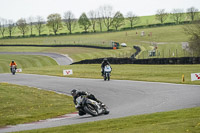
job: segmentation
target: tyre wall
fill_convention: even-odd
[[[200,57],[182,57],[180,58],[160,58],[144,59],[127,58],[107,58],[110,63],[113,64],[200,64]],[[99,59],[83,60],[79,62],[75,62],[72,64],[98,64],[102,63],[103,59],[104,58],[97,58]]]

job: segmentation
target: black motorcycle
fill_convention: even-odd
[[[96,116],[104,114],[109,114],[109,110],[108,109],[105,105],[103,106],[102,104],[95,101],[86,97],[87,96],[79,96],[76,100],[78,106],[77,109],[82,111],[93,116]]]

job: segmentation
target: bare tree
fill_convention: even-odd
[[[12,21],[14,20],[8,20],[8,28],[7,28],[9,35],[9,36],[11,39],[12,35],[14,32],[16,28],[16,26],[14,22]]]
[[[97,23],[99,24],[100,30],[102,33],[102,29],[103,19],[100,8],[99,8],[97,12]]]
[[[0,31],[2,35],[3,38],[4,36],[4,34],[6,30],[7,20],[2,18],[1,20],[0,18]]]
[[[75,15],[70,11],[68,11],[64,13],[64,21],[67,26],[67,28],[70,34],[72,34],[72,30],[75,28],[76,22]]]
[[[31,16],[31,18],[30,16],[27,20],[27,24],[28,23],[30,28],[31,36],[33,35],[33,25],[35,18]]]
[[[164,9],[159,9],[158,11],[157,9],[156,18],[158,20],[163,24],[166,19],[167,19],[168,15],[168,13],[164,11],[166,10]]]
[[[122,13],[118,11],[118,13],[117,11],[113,18],[113,26],[114,26],[117,31],[119,27],[123,25],[124,25],[124,17]]]
[[[23,38],[24,37],[26,33],[29,29],[28,24],[27,24],[25,19],[22,18],[18,20],[16,24],[18,28],[21,32],[23,34]]]
[[[187,9],[187,14],[191,19],[191,21],[194,21],[196,16],[198,15],[198,9],[194,7],[191,7]]]
[[[183,18],[184,17],[184,13],[183,9],[173,9],[171,15],[172,19],[177,23],[175,24],[179,24]]]
[[[51,29],[52,28],[53,31],[55,35],[56,35],[60,27],[61,29],[62,26],[61,15],[57,13],[53,14],[50,14],[47,18],[47,27],[48,25]]]
[[[38,17],[37,15],[36,20],[35,26],[38,32],[39,36],[40,36],[40,35],[43,30],[44,26],[45,27],[44,23],[45,25],[45,21],[43,17],[39,16]]]
[[[127,14],[127,19],[129,20],[131,27],[132,30],[133,26],[133,25],[137,24],[139,21],[139,17],[134,14],[132,13],[134,12],[129,11]]]
[[[196,53],[197,53],[198,56],[200,56],[200,21],[195,21],[193,24],[187,25],[184,26],[184,30],[186,33],[186,34],[190,35],[190,39],[189,46],[190,50]]]
[[[109,31],[111,26],[112,26],[113,22],[113,13],[114,15],[112,6],[106,5],[102,7],[100,7],[103,19],[103,21],[107,29],[107,31]]]
[[[96,32],[96,25],[97,19],[97,15],[96,11],[92,10],[90,11],[89,11],[88,15],[92,25],[93,31],[94,32]]]

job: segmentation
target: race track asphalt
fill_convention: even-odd
[[[0,74],[0,82],[5,82],[14,84],[30,86],[52,91],[69,95],[72,89],[77,89],[93,93],[96,97],[102,101],[109,107],[110,111],[110,115],[104,115],[96,117],[92,117],[88,115],[80,117],[76,114],[66,115],[66,117],[52,119],[36,122],[35,123],[21,124],[13,126],[9,126],[0,129],[0,132],[8,132],[44,128],[60,126],[101,120],[128,116],[158,112],[168,111],[180,109],[200,106],[200,85],[186,85],[165,83],[153,82],[132,81],[124,80],[119,80],[103,81],[103,79],[94,79],[72,78],[51,76],[28,74],[20,74],[12,75],[9,73],[5,74]]]

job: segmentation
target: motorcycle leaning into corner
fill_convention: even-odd
[[[77,103],[76,108],[78,110],[80,110],[86,113],[87,114],[89,114],[93,116],[96,116],[104,114],[109,114],[109,111],[107,107],[105,106],[107,105],[102,106],[102,104],[95,101],[91,99],[87,98],[87,96],[85,95],[81,95],[83,96],[79,96],[76,100]]]
[[[103,78],[104,76],[104,81],[108,80],[109,82],[110,78],[112,69],[110,65],[106,65],[104,68],[104,73]]]

